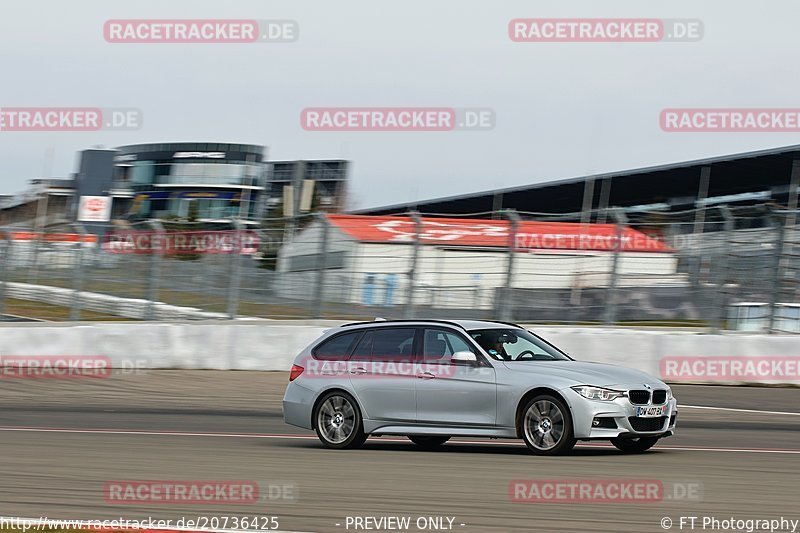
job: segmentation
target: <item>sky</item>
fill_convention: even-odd
[[[270,159],[344,158],[352,161],[351,207],[363,208],[796,144],[800,144],[800,132],[670,132],[660,129],[659,114],[664,108],[800,108],[797,20],[800,8],[797,0],[762,3],[725,0],[655,2],[651,1],[418,0],[402,1],[215,0],[59,1],[26,0],[6,9],[0,23],[0,108],[29,107],[137,108],[144,118],[140,128],[128,131],[0,131],[0,195],[22,192],[31,177],[68,175],[76,170],[76,152],[89,147],[172,141],[238,142],[267,145]],[[104,39],[103,24],[112,19],[246,19],[295,21],[300,32],[297,41],[278,43],[113,43]],[[702,39],[690,42],[514,42],[507,33],[510,20],[521,18],[618,18],[699,19],[703,26]],[[303,109],[324,107],[491,109],[495,126],[479,131],[306,131],[300,122]]]

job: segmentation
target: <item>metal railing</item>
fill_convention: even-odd
[[[772,206],[710,206],[685,212],[637,211],[614,208],[604,212],[548,214],[506,211],[440,219],[435,213],[380,218],[330,217],[320,214],[262,220],[258,227],[245,226],[234,219],[226,230],[194,222],[167,220],[97,226],[64,225],[41,231],[5,228],[0,231],[0,316],[47,320],[162,320],[248,317],[278,319],[301,318],[441,317],[490,318],[537,323],[678,326],[720,331],[738,330],[800,333],[800,228],[796,212]],[[627,247],[630,239],[658,243],[659,249]],[[591,239],[605,239],[599,248]]]

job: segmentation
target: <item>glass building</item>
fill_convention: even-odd
[[[201,222],[226,222],[236,216],[246,223],[253,223],[260,216],[266,190],[266,148],[259,145],[223,143],[153,143],[118,147],[114,160],[114,172],[113,187],[109,194],[114,197],[112,218],[134,220],[154,218],[192,217]]]

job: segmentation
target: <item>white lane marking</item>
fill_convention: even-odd
[[[51,428],[35,427],[0,427],[0,431],[17,432],[49,432],[60,433],[93,434],[137,435],[148,436],[189,436],[212,437],[275,439],[317,440],[316,435],[261,434],[213,433],[191,432],[176,432],[137,430],[87,429]],[[800,454],[800,450],[782,449],[737,448],[702,447],[659,445],[657,449],[684,451],[716,452],[759,453],[790,454]],[[525,446],[524,442],[508,439],[485,440],[452,440],[451,444],[521,446]],[[579,447],[615,449],[612,445],[589,443],[578,443]],[[380,437],[371,442],[409,442],[406,438]]]
[[[15,318],[23,319],[23,321],[40,322],[45,322],[48,320],[43,319],[28,317],[20,315],[13,314],[7,313],[3,313],[0,317],[5,316]]]
[[[96,429],[58,428],[36,427],[0,427],[0,431],[37,432],[54,432],[75,433],[104,434],[164,436],[188,436],[242,438],[274,438],[297,439],[315,439],[318,437],[311,435],[269,434],[241,433],[199,432],[186,432],[146,430]]]
[[[682,405],[678,404],[678,408],[679,412],[681,408],[708,410],[715,410],[735,412],[742,412],[764,414],[794,416],[800,416],[800,413],[796,412],[769,411],[761,410],[730,408],[718,407],[704,406]]]
[[[51,524],[60,523],[66,524],[68,523],[73,524],[77,522],[83,522],[83,524],[101,522],[109,522],[112,520],[119,520],[119,518],[113,519],[91,519],[87,520],[73,519],[62,519],[47,517],[32,518],[0,516],[0,521],[22,523],[35,526],[43,522]],[[215,529],[194,529],[186,527],[169,526],[150,529],[143,529],[137,530],[143,532],[170,531],[181,531],[211,533],[242,533],[247,530]],[[310,532],[282,530],[270,530],[274,533],[312,533]],[[122,531],[122,527],[117,529],[107,529],[110,531]],[[130,519],[131,522],[136,519]]]

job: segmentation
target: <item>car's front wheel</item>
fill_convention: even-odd
[[[346,393],[335,391],[324,396],[318,404],[315,415],[315,428],[319,439],[326,447],[338,449],[355,448],[361,446],[365,441],[367,437],[363,431],[362,421],[359,409],[354,399]]]
[[[611,439],[611,443],[620,450],[626,453],[641,453],[651,448],[659,440],[658,437],[643,437],[639,438],[617,438]]]
[[[407,437],[415,444],[421,448],[428,450],[436,449],[448,441],[451,438],[448,436],[429,436],[416,435]]]
[[[571,417],[568,409],[562,401],[552,396],[542,395],[533,398],[524,407],[520,421],[520,432],[530,451],[538,455],[555,455],[567,452],[573,448],[576,442]]]

